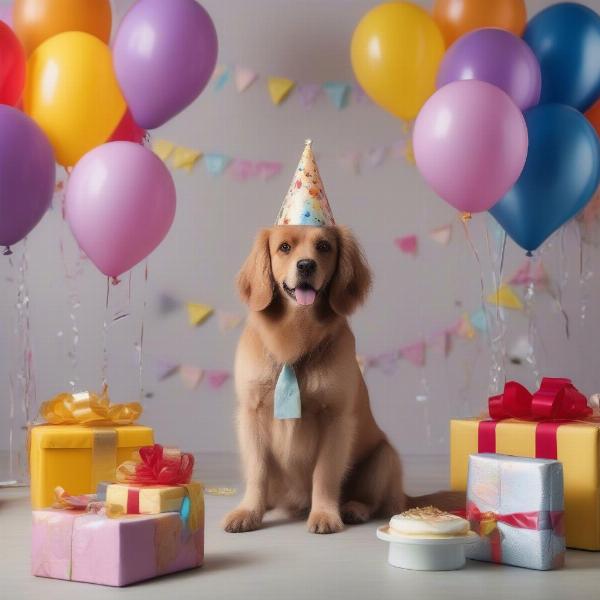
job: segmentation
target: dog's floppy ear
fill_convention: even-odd
[[[269,246],[270,229],[263,229],[256,237],[252,250],[243,265],[238,275],[237,282],[239,292],[242,299],[253,311],[261,311],[268,307],[272,300],[274,288],[271,266]]]
[[[346,316],[354,312],[365,300],[371,286],[371,274],[365,258],[359,245],[351,231],[347,227],[335,226],[338,240],[338,264],[330,286],[329,301],[332,308],[336,313]]]

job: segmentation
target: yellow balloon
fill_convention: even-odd
[[[354,72],[364,91],[378,104],[396,116],[408,120],[414,118],[424,103],[435,90],[435,77],[445,49],[442,34],[431,16],[423,9],[408,2],[392,2],[376,6],[362,18],[354,32],[351,44],[351,59]]]
[[[45,132],[54,148],[57,161],[64,166],[73,166],[86,152],[106,141],[119,123],[126,109],[126,103],[119,88],[113,68],[111,53],[107,45],[91,34],[80,32],[65,32],[46,40],[35,50],[28,60],[26,85],[24,95],[24,110]]]

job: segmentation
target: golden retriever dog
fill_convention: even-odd
[[[267,510],[277,507],[286,509],[292,515],[308,515],[308,531],[315,533],[334,533],[343,529],[344,524],[362,523],[374,516],[391,516],[411,506],[434,503],[441,508],[459,507],[461,501],[451,492],[411,499],[403,491],[401,465],[398,455],[374,420],[370,407],[368,393],[356,358],[355,341],[346,318],[365,300],[371,286],[371,275],[361,250],[351,232],[345,227],[277,226],[260,232],[238,276],[239,293],[251,311],[238,346],[235,363],[235,385],[238,398],[237,427],[246,483],[245,494],[239,506],[225,517],[223,525],[227,532],[243,532],[258,529]],[[301,419],[274,419],[274,389],[284,362],[292,366],[298,378],[301,395]]]

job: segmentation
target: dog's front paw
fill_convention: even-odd
[[[336,533],[342,531],[344,527],[339,512],[317,510],[311,512],[308,519],[307,524],[309,532],[313,533],[324,534]]]
[[[359,524],[367,522],[370,517],[370,512],[368,506],[361,502],[355,501],[349,501],[341,506],[341,513],[343,522],[347,524]]]
[[[243,508],[237,508],[228,514],[224,519],[222,524],[225,531],[232,533],[246,532],[258,529],[261,525],[263,516],[260,512]]]

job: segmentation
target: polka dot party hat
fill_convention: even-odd
[[[335,223],[319,172],[312,149],[312,140],[306,140],[305,147],[276,220],[275,225],[288,225],[331,226]]]

